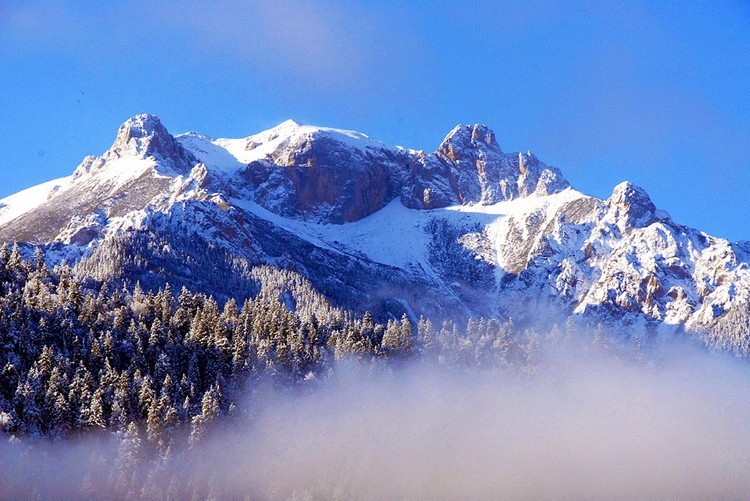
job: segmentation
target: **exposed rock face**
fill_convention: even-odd
[[[112,163],[122,158],[149,158],[154,159],[162,170],[168,169],[170,174],[183,174],[189,171],[197,161],[167,130],[155,115],[141,114],[130,118],[120,126],[117,136],[111,148],[100,157],[86,157],[73,175],[77,177],[106,170],[108,163]]]
[[[172,163],[176,167],[191,167],[196,161],[195,157],[188,153],[182,146],[167,130],[155,115],[142,114],[132,117],[120,126],[117,137],[110,151],[117,155],[135,154],[145,157],[152,157]]]
[[[133,211],[142,209],[156,198],[168,192],[174,176],[187,175],[198,162],[167,130],[155,115],[136,115],[121,125],[112,147],[99,157],[87,156],[75,170],[64,188],[50,195],[47,203],[40,204],[0,227],[0,243],[18,241],[42,243],[58,240],[84,246],[92,242],[98,234],[93,230],[80,231],[75,228],[92,219],[98,220],[97,227],[105,226],[107,219],[121,217]]]
[[[272,153],[265,159],[250,163],[242,175],[254,190],[256,202],[281,215],[337,223],[356,221],[380,209],[399,194],[406,174],[405,159],[399,150],[351,147],[325,134],[313,133],[294,138]]]
[[[455,180],[455,191],[461,203],[478,203],[491,204],[534,194],[553,194],[570,186],[556,168],[543,165],[531,152],[524,154],[519,153],[509,154],[502,153],[494,134],[485,125],[458,125],[445,139],[435,154],[449,164]]]
[[[401,189],[400,199],[402,204],[407,207],[417,209],[431,209],[444,207],[460,203],[456,192],[455,179],[452,174],[450,166],[433,154],[429,154],[419,151],[406,156],[405,160],[408,172],[407,179]]]
[[[543,164],[532,154],[504,154],[496,142],[494,133],[484,125],[458,126],[445,139],[436,153],[429,154],[419,151],[409,151],[372,143],[354,144],[325,129],[310,129],[291,123],[280,126],[289,137],[262,159],[250,163],[243,176],[254,191],[257,203],[280,215],[337,223],[356,221],[373,213],[399,195],[404,205],[411,208],[429,209],[462,203],[494,203],[530,195],[556,193],[570,186],[558,170]],[[252,149],[259,147],[256,139],[248,139],[247,146]],[[267,136],[276,140],[280,137],[275,133]]]
[[[624,233],[631,229],[643,227],[647,226],[657,220],[657,210],[647,193],[641,188],[636,186],[629,182],[623,182],[616,186],[607,202],[610,212],[611,219],[616,222],[621,231]]]

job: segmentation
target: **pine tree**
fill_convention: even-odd
[[[192,419],[192,428],[189,440],[191,445],[195,445],[203,439],[207,430],[208,425],[218,417],[220,413],[219,396],[218,390],[215,386],[211,386],[203,395],[201,407],[201,413]]]
[[[417,335],[420,348],[425,352],[429,353],[433,351],[435,347],[435,340],[436,336],[435,329],[431,321],[423,316],[421,316],[417,328]]]

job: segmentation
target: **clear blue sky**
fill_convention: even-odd
[[[113,142],[119,124],[134,113],[157,113],[172,133],[196,130],[215,137],[242,137],[290,118],[307,123],[359,130],[386,142],[433,151],[454,124],[482,122],[493,128],[504,151],[531,150],[545,162],[558,166],[578,190],[606,198],[616,183],[628,179],[646,188],[658,206],[670,212],[675,220],[733,240],[750,239],[750,164],[750,5],[749,1],[675,2],[596,1],[579,3],[542,1],[502,2],[384,2],[102,1],[0,1],[0,198],[36,183],[69,174],[86,154],[100,154]]]

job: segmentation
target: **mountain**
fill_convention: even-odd
[[[99,157],[86,157],[71,176],[46,183],[0,200],[0,243],[43,247],[51,263],[69,262],[80,279],[139,281],[144,288],[157,288],[166,281],[225,298],[250,296],[257,288],[251,269],[262,264],[289,270],[304,276],[335,305],[385,318],[406,313],[415,318],[422,314],[438,319],[475,316],[556,319],[575,314],[592,320],[704,330],[735,307],[745,311],[750,300],[750,246],[717,238],[674,222],[666,212],[657,209],[643,189],[625,181],[605,200],[575,191],[557,168],[545,165],[531,153],[505,153],[500,147],[493,132],[484,125],[458,125],[432,153],[386,145],[358,132],[302,125],[290,120],[264,132],[238,139],[214,139],[194,132],[173,136],[154,115],[137,115],[123,123],[111,148]]]

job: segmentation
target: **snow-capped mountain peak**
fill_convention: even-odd
[[[502,153],[494,132],[483,124],[475,124],[471,125],[459,124],[451,130],[437,150],[453,160],[457,160],[460,156],[462,150],[473,149],[478,147],[492,149],[499,153]]]
[[[158,154],[162,157],[166,149],[171,142],[171,136],[157,116],[148,114],[140,114],[132,117],[124,122],[120,127],[116,138],[111,150],[124,154],[131,151],[144,156]]]
[[[108,153],[118,157],[134,155],[143,158],[154,158],[168,163],[182,171],[189,170],[196,161],[167,130],[156,115],[140,114],[132,117],[121,125],[114,143]]]
[[[350,147],[359,148],[384,148],[393,149],[393,147],[372,139],[365,134],[356,131],[302,124],[296,121],[289,119],[270,129],[246,138],[247,150],[252,150],[256,145],[272,143],[279,145],[298,145],[307,141],[324,138],[338,142]]]
[[[433,154],[389,146],[358,132],[306,125],[289,120],[263,132],[237,139],[215,139],[193,132],[173,137],[154,115],[136,115],[121,125],[111,148],[98,157],[86,157],[72,176],[0,200],[0,243],[27,242],[47,246],[51,256],[77,263],[78,272],[101,278],[137,279],[145,283],[166,279],[215,293],[231,294],[222,287],[242,283],[242,274],[222,283],[200,281],[202,267],[228,270],[228,263],[269,264],[296,269],[348,307],[398,314],[399,309],[436,315],[513,315],[516,319],[532,313],[531,303],[553,306],[566,313],[669,322],[702,328],[750,297],[749,246],[737,246],[675,223],[653,203],[645,190],[629,182],[619,184],[605,201],[575,192],[557,168],[546,165],[530,152],[503,152],[492,129],[480,124],[456,126]],[[124,247],[140,254],[133,263],[113,265],[111,257]]]
[[[613,190],[612,194],[606,202],[613,219],[617,222],[623,232],[627,231],[633,228],[644,227],[659,219],[657,216],[657,209],[644,189],[635,185],[630,182],[626,181],[617,185]]]
[[[87,156],[73,174],[74,180],[83,176],[106,173],[107,177],[130,177],[150,168],[156,168],[166,175],[187,173],[197,161],[166,129],[157,116],[148,114],[139,114],[128,119],[120,126],[114,144],[100,157]]]
[[[460,201],[464,203],[475,203],[490,204],[535,194],[548,194],[557,193],[569,187],[568,183],[557,168],[543,164],[532,153],[504,153],[497,142],[495,133],[484,124],[458,125],[447,135],[435,154],[440,159],[451,166]]]

